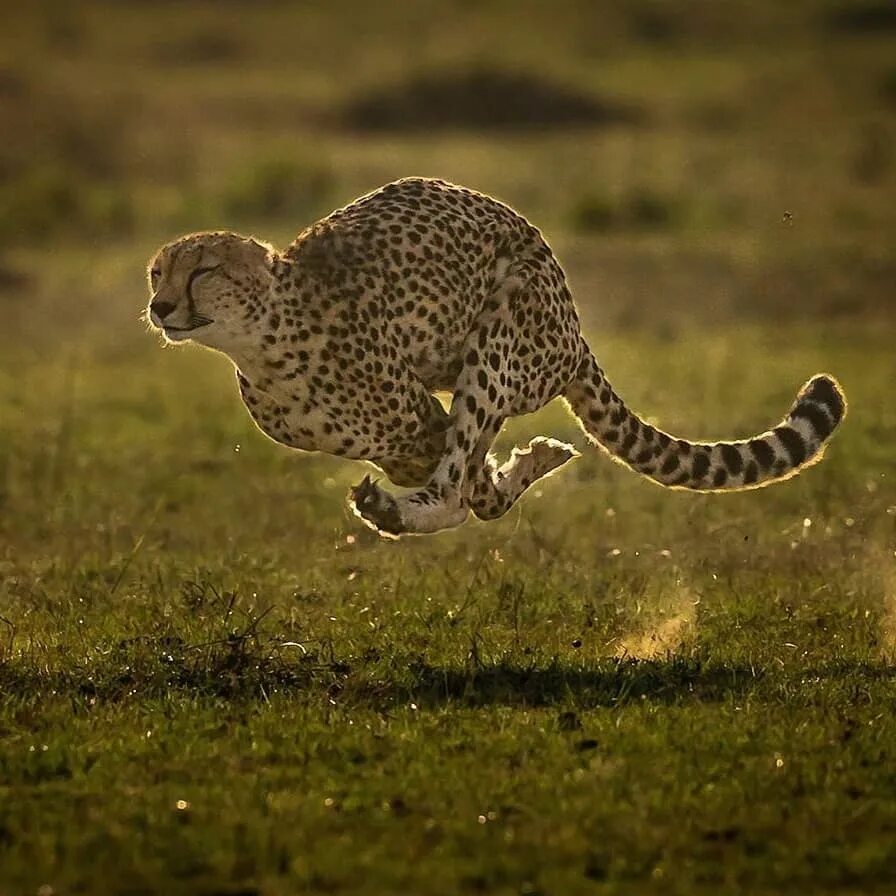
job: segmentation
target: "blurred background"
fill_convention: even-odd
[[[85,302],[103,290],[105,315],[136,309],[142,300],[136,270],[158,241],[190,229],[237,228],[285,243],[309,221],[390,179],[410,174],[436,175],[498,195],[542,226],[568,266],[578,300],[602,321],[648,327],[672,316],[710,325],[728,317],[888,315],[894,303],[896,8],[889,0],[774,2],[585,2],[394,2],[364,3],[44,2],[6,14],[0,59],[2,291],[7,332],[26,326],[36,293],[64,291],[68,301],[50,303],[46,310],[85,323]],[[109,257],[128,261],[119,281]]]
[[[884,381],[892,377],[896,217],[896,7],[888,0],[826,0],[718,2],[470,0],[451,2],[43,2],[6,12],[0,45],[0,489],[8,506],[45,524],[46,500],[108,521],[114,489],[154,495],[178,467],[180,496],[233,473],[233,445],[242,444],[274,478],[288,466],[313,491],[322,471],[338,476],[350,466],[326,458],[304,467],[256,435],[237,402],[227,362],[198,351],[163,351],[138,318],[146,300],[145,263],[158,245],[188,230],[226,228],[254,234],[283,247],[310,221],[391,179],[412,174],[437,176],[490,193],[512,204],[541,228],[565,265],[592,344],[621,393],[635,406],[685,435],[709,437],[757,430],[783,412],[799,383],[816,369],[831,368],[868,416],[854,420],[865,435],[889,424],[881,417]],[[549,426],[573,431],[559,411]],[[341,503],[334,501],[331,522],[340,526]]]
[[[211,0],[30,0],[2,5],[0,50],[0,889],[25,893],[530,893],[891,892],[895,840],[893,673],[896,654],[896,4],[891,0],[396,0],[295,2]],[[566,269],[590,345],[628,405],[677,436],[708,439],[754,434],[781,418],[807,376],[826,369],[842,380],[851,411],[821,464],[779,487],[720,498],[660,490],[592,450],[534,488],[502,519],[427,538],[382,542],[348,513],[344,496],[365,465],[281,448],[259,434],[239,400],[230,361],[195,347],[165,348],[144,323],[146,264],[159,245],[194,229],[238,229],[283,246],[319,215],[407,174],[443,177],[506,200],[541,228]],[[586,444],[569,414],[557,403],[508,427],[503,447],[541,433]]]

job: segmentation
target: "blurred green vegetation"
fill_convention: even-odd
[[[896,15],[880,0],[770,2],[525,0],[296,3],[41,2],[5,10],[0,42],[0,870],[0,893],[586,893],[890,892],[896,827],[892,708],[896,705],[896,405],[892,400],[896,257]],[[239,404],[229,362],[200,350],[162,350],[138,319],[146,300],[144,264],[158,245],[186,230],[236,228],[283,245],[315,218],[386,181],[411,173],[444,177],[504,198],[541,227],[566,267],[589,340],[621,395],[653,421],[685,436],[713,438],[755,431],[777,418],[807,375],[825,368],[842,379],[851,412],[822,464],[779,488],[720,499],[662,492],[591,451],[529,495],[504,521],[388,545],[358,526],[343,502],[362,465],[283,450],[261,437]],[[583,442],[560,406],[508,426],[502,448],[541,432]]]

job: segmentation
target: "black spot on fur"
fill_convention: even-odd
[[[695,454],[693,462],[692,473],[695,479],[702,479],[708,471],[710,464],[709,456],[704,452],[699,452]]]
[[[721,453],[722,459],[729,472],[733,476],[737,476],[741,471],[743,467],[743,461],[739,449],[734,445],[729,443],[721,445]]]
[[[674,472],[680,466],[680,462],[678,456],[673,454],[668,457],[661,467],[660,472],[662,475],[667,476]]]
[[[620,454],[627,457],[632,448],[637,440],[637,434],[629,432],[625,437],[620,447]]]

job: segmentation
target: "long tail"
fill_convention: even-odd
[[[675,438],[646,423],[628,409],[612,388],[589,351],[565,397],[589,435],[614,456],[638,472],[667,487],[711,491],[729,491],[761,487],[787,478],[821,459],[826,443],[847,412],[845,396],[835,378],[825,374],[816,375],[803,386],[788,414],[779,425],[753,438],[728,442],[696,443]]]

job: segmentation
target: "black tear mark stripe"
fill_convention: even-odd
[[[192,312],[195,307],[195,301],[192,294],[193,283],[198,277],[217,269],[220,265],[212,266],[201,266],[194,269],[189,275],[186,286],[186,291],[190,309]]]

